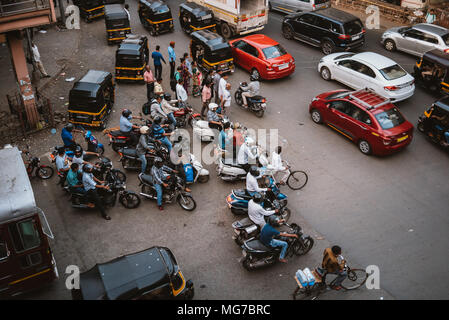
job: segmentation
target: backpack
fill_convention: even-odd
[[[145,115],[149,115],[151,112],[151,104],[153,103],[149,102],[147,102],[143,104],[142,109],[142,113]]]

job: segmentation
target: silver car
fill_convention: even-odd
[[[313,11],[317,10],[331,7],[331,0],[269,0],[269,9],[286,13],[290,14],[293,13],[307,11]]]
[[[403,51],[416,56],[421,56],[426,52],[435,49],[437,49],[448,52],[449,50],[449,30],[443,27],[431,24],[423,23],[410,27],[394,27],[384,32],[381,39],[381,42],[386,50],[391,51]]]

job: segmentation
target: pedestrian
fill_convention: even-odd
[[[231,85],[230,83],[226,83],[226,86],[222,93],[221,98],[221,104],[222,109],[221,113],[224,115],[225,115],[229,112],[229,108],[231,105],[231,92],[230,94]]]
[[[166,62],[160,52],[160,47],[158,44],[155,48],[155,50],[152,54],[152,58],[154,63],[155,75],[155,77],[156,79],[161,78],[162,74],[162,66],[161,59],[166,65]]]
[[[226,88],[228,76],[227,74],[225,75],[222,74],[222,75],[219,81],[218,87],[218,91],[219,101],[221,101],[221,97],[225,88]]]
[[[192,84],[193,84],[192,89],[192,95],[195,97],[201,95],[201,92],[200,85],[202,81],[202,74],[197,65],[195,61],[192,64],[192,75],[193,79]]]
[[[212,88],[211,90],[212,82],[211,82],[204,84],[202,91],[202,100],[203,106],[202,104],[201,115],[203,119],[205,116],[206,111],[208,110],[208,106],[211,100]]]
[[[185,90],[187,93],[188,95],[188,90],[190,83],[191,73],[190,73],[186,64],[186,60],[185,58],[181,58],[181,76],[183,81],[183,85]]]
[[[191,58],[190,58],[188,53],[184,53],[183,58],[185,59],[185,63],[188,70],[191,75],[193,75],[192,68],[192,62]]]
[[[146,70],[144,74],[144,82],[146,83],[147,87],[147,100],[150,101],[152,100],[154,93],[155,79],[149,65],[147,65],[146,68]]]
[[[221,79],[222,72],[221,70],[217,72],[213,75],[213,90],[215,98],[215,103],[217,103],[218,104],[220,100],[219,100],[220,98],[218,92],[219,87],[219,83]]]
[[[433,24],[436,20],[436,15],[434,9],[430,9],[427,13],[425,19],[426,19],[426,23]]]
[[[32,44],[32,48],[33,58],[38,69],[43,77],[50,77],[50,76],[46,71],[42,63],[40,54],[38,49],[35,43],[33,41]]]
[[[175,67],[176,55],[174,50],[175,46],[175,42],[173,41],[171,42],[170,43],[168,49],[169,58],[170,70],[170,79],[174,79]]]
[[[176,86],[176,94],[177,100],[183,103],[187,103],[186,102],[188,98],[187,92],[185,90],[183,85],[183,81],[181,78],[179,81],[178,79],[178,83]]]

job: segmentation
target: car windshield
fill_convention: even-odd
[[[340,99],[346,97],[349,93],[349,91],[345,91],[341,92],[338,92],[331,94],[325,98],[327,99],[325,100]]]
[[[389,129],[393,128],[402,124],[405,120],[398,110],[396,109],[398,108],[392,108],[390,109],[375,115],[376,118],[383,130],[384,129]]]
[[[362,23],[358,20],[355,20],[344,24],[345,35],[346,34],[351,35],[355,35],[363,31],[363,27]]]
[[[449,33],[447,34],[442,36],[442,38],[445,44],[449,46]]]
[[[392,66],[379,70],[380,72],[386,80],[394,80],[402,77],[406,75],[407,75],[407,73],[402,67],[397,64]]]
[[[269,47],[262,49],[263,52],[266,58],[267,59],[271,59],[279,57],[284,55],[287,54],[286,50],[280,45],[274,45],[276,46]]]

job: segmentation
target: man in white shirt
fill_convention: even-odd
[[[228,82],[227,83],[228,76],[226,73],[224,76],[223,74],[219,80],[218,85],[218,98],[221,99],[222,95],[223,95],[223,91],[226,89],[226,85]],[[222,100],[218,100],[220,101]]]
[[[230,94],[231,84],[229,83],[227,83],[225,88],[222,92],[222,94],[220,98],[221,100],[222,114],[225,115],[228,111],[229,106],[230,108],[231,102],[231,92]]]
[[[252,222],[260,227],[260,231],[262,229],[266,223],[264,217],[272,215],[278,212],[278,209],[274,210],[265,210],[262,206],[261,204],[263,199],[262,195],[258,193],[256,193],[253,198],[249,201],[248,206],[248,216],[249,218]]]
[[[184,84],[183,83],[182,79],[179,79],[177,84],[176,87],[176,92],[177,98],[179,101],[186,102],[188,97],[187,94],[187,93],[182,84]]]
[[[275,171],[275,176],[276,180],[282,184],[284,184],[285,183],[284,178],[285,180],[288,176],[289,172],[288,173],[288,168],[284,166],[281,156],[282,148],[281,146],[278,146],[272,154],[271,160],[271,164],[267,168]]]
[[[254,140],[250,137],[246,137],[245,139],[245,143],[242,144],[238,152],[237,159],[238,164],[242,166],[244,170],[248,172],[251,166],[249,163],[250,160],[253,164],[254,163],[258,155],[256,151],[255,155],[251,150],[254,145]]]
[[[257,167],[255,166],[251,166],[250,170],[247,175],[246,178],[246,188],[249,195],[253,196],[257,193],[265,192],[269,190],[269,188],[261,188],[259,187],[257,179],[259,178],[259,171]]]
[[[41,59],[39,51],[35,43],[33,41],[32,44],[32,48],[33,58],[38,69],[44,78],[45,77],[50,77],[46,71],[41,61]]]

